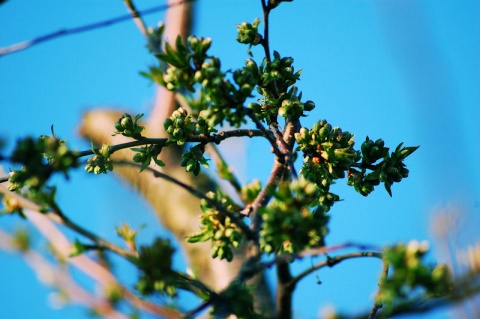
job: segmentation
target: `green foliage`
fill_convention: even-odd
[[[380,282],[380,289],[377,298],[377,302],[383,303],[387,308],[391,308],[395,302],[405,300],[418,292],[417,288],[420,288],[426,292],[429,297],[438,297],[446,295],[451,291],[452,283],[452,279],[450,271],[446,264],[442,264],[432,267],[425,264],[423,260],[428,250],[428,244],[424,242],[411,241],[408,245],[401,244],[385,249],[384,254],[384,258],[389,264],[394,272],[383,276]]]
[[[146,145],[141,148],[131,148],[132,152],[133,151],[137,153],[133,156],[133,162],[141,164],[140,172],[142,172],[145,168],[149,166],[152,160],[153,160],[155,164],[161,167],[165,166],[165,163],[158,158],[159,155],[162,149],[162,146],[153,144],[151,145]]]
[[[203,199],[201,205],[203,213],[200,217],[201,228],[202,232],[188,237],[188,241],[192,243],[210,241],[212,245],[212,257],[214,258],[225,259],[229,261],[233,260],[234,254],[233,249],[238,247],[244,239],[244,235],[234,222],[227,216],[219,211],[212,205]],[[234,213],[239,210],[239,206],[228,196],[219,191],[216,193],[211,192],[207,193],[207,197],[220,204],[229,212]]]
[[[224,291],[212,302],[213,306],[211,313],[215,318],[226,318],[234,314],[238,319],[260,319],[265,317],[255,313],[253,305],[253,292],[251,287],[237,281],[233,281],[225,291]]]
[[[237,41],[244,44],[256,45],[260,44],[263,39],[263,37],[259,34],[258,29],[258,27],[260,23],[260,19],[256,18],[252,24],[245,22],[240,23],[242,24],[237,24]]]
[[[78,166],[77,157],[76,153],[69,150],[64,141],[59,139],[53,134],[53,137],[46,136],[42,136],[36,140],[30,137],[18,141],[14,150],[10,158],[11,162],[23,165],[21,170],[16,170],[11,172],[9,178],[10,184],[8,189],[14,191],[19,190],[25,186],[37,190],[44,186],[47,181],[53,173],[58,172],[63,173],[68,179],[68,169]]]
[[[137,283],[136,288],[141,294],[148,295],[155,293],[164,294],[170,296],[176,296],[175,277],[174,273],[172,270],[172,256],[175,250],[167,239],[156,238],[152,245],[148,246],[141,246],[139,252],[139,257],[136,263],[140,272],[140,277]]]
[[[187,138],[195,133],[196,125],[192,120],[192,116],[187,114],[187,113],[184,109],[180,107],[172,113],[171,117],[165,120],[164,125],[164,130],[172,136],[169,140],[178,144],[176,145],[181,145],[185,144]]]
[[[85,167],[85,171],[89,173],[100,174],[105,174],[109,171],[113,171],[113,164],[110,158],[110,149],[109,145],[105,144],[102,145],[101,149],[97,150],[94,147],[91,143],[91,150],[95,155],[87,160],[87,164]]]
[[[262,228],[260,232],[260,242],[262,246],[262,250],[267,253],[297,253],[303,250],[324,245],[324,238],[328,232],[327,225],[329,218],[319,206],[319,196],[320,192],[317,186],[304,179],[299,179],[289,183],[282,183],[274,195],[274,199],[268,207],[261,208],[259,212],[263,218]],[[313,212],[310,207],[314,208]]]
[[[196,176],[200,174],[201,166],[209,167],[209,160],[204,156],[207,143],[216,143],[245,130],[234,130],[217,134],[218,128],[227,122],[235,128],[256,126],[256,136],[263,136],[273,147],[275,158],[272,174],[264,186],[258,180],[242,186],[224,159],[217,162],[218,175],[232,184],[244,207],[236,203],[230,196],[218,189],[205,195],[194,190],[171,177],[167,178],[201,198],[200,232],[188,237],[189,243],[210,242],[212,249],[212,257],[232,261],[239,246],[244,242],[257,250],[259,256],[249,256],[238,277],[225,289],[218,293],[192,278],[172,269],[172,256],[175,250],[168,240],[158,238],[149,246],[143,246],[137,251],[135,240],[138,233],[125,224],[117,228],[117,233],[125,242],[129,250],[115,249],[108,245],[103,247],[121,254],[138,267],[139,277],[136,288],[141,295],[159,294],[175,297],[179,288],[191,291],[212,306],[211,314],[217,317],[265,318],[254,310],[252,288],[244,283],[263,269],[262,254],[282,258],[286,253],[292,261],[307,250],[323,247],[329,231],[330,210],[340,197],[329,190],[337,180],[347,178],[347,184],[366,197],[382,182],[391,197],[391,186],[407,177],[409,172],[404,162],[418,147],[404,147],[401,142],[392,153],[382,139],[370,140],[368,136],[359,149],[355,149],[354,135],[330,124],[325,120],[320,120],[310,129],[302,126],[300,120],[316,107],[312,100],[302,101],[302,94],[296,85],[302,71],[295,71],[293,57],[283,57],[276,51],[270,56],[268,35],[259,34],[260,19],[255,19],[253,23],[244,22],[237,25],[237,41],[250,47],[260,45],[265,49],[265,56],[259,65],[251,55],[239,69],[222,71],[220,58],[210,54],[212,39],[192,36],[185,40],[178,36],[174,45],[167,42],[159,52],[164,26],[150,32],[151,40],[150,47],[160,63],[142,74],[170,90],[178,92],[186,106],[178,108],[162,124],[169,137],[161,139],[142,136],[144,128],[138,123],[143,114],[133,117],[126,113],[115,123],[115,134],[134,139],[128,143],[110,146],[105,143],[99,150],[92,145],[91,151],[79,153],[70,151],[63,140],[54,137],[27,138],[19,141],[9,160],[23,167],[9,174],[10,190],[24,192],[28,198],[40,204],[42,213],[51,208],[62,219],[55,202],[56,189],[45,185],[53,173],[60,172],[67,176],[69,169],[78,166],[79,157],[91,155],[85,167],[88,173],[101,174],[114,170],[111,155],[114,151],[129,148],[133,151],[132,162],[139,164],[141,173],[153,162],[159,166],[165,165],[159,158],[163,148],[173,146],[191,146],[183,154],[179,165]],[[440,296],[450,291],[451,276],[446,266],[428,267],[422,259],[428,249],[415,242],[408,245],[396,245],[385,250],[384,257],[394,271],[381,279],[377,302],[390,307],[421,288],[430,296]],[[22,213],[22,205],[12,197],[3,197],[4,213]],[[71,256],[82,254],[87,250],[101,248],[75,241]],[[270,0],[263,3],[266,15],[281,3],[290,0]],[[304,153],[299,179],[295,170],[296,151]],[[23,251],[29,249],[29,240],[20,236],[18,247]],[[285,126],[291,128],[292,135],[280,129],[279,117],[285,118]],[[114,304],[120,299],[119,291],[114,289],[110,298]],[[96,237],[84,230],[83,234],[95,241]]]
[[[384,143],[381,138],[374,142],[367,137],[361,148],[362,150],[362,161],[358,167],[362,170],[359,171],[353,168],[349,170],[348,184],[353,186],[360,193],[365,196],[369,194],[375,186],[383,182],[386,190],[392,197],[391,187],[393,183],[398,183],[404,178],[408,177],[409,171],[403,161],[419,147],[402,147],[404,143],[400,143],[392,154],[388,154],[389,148],[384,147]],[[367,169],[372,172],[367,173]]]
[[[180,165],[185,168],[187,172],[190,172],[197,176],[200,174],[201,166],[209,167],[208,159],[203,156],[205,151],[205,145],[200,144],[191,148],[190,147],[190,151],[186,152],[182,155],[182,159]]]
[[[126,112],[115,124],[116,131],[113,135],[120,134],[127,137],[131,137],[137,139],[142,139],[141,133],[145,127],[139,125],[138,120],[145,114],[140,114],[136,115],[134,119]]]
[[[365,196],[372,192],[376,186],[383,182],[386,190],[392,196],[391,187],[393,183],[400,181],[408,176],[408,170],[403,161],[419,147],[402,147],[403,143],[397,146],[395,151],[389,154],[389,148],[385,147],[382,138],[374,142],[367,137],[360,151],[354,149],[354,135],[337,127],[333,127],[325,120],[321,120],[314,125],[312,129],[302,128],[294,135],[298,144],[297,150],[303,151],[304,157],[304,163],[300,172],[306,179],[315,183],[321,188],[326,195],[334,200],[326,200],[324,209],[329,209],[338,198],[334,194],[328,193],[331,185],[337,179],[348,177],[347,184],[354,187],[356,191]]]
[[[295,72],[293,65],[293,58],[289,57],[281,57],[277,51],[273,52],[274,59],[270,62],[265,57],[258,71],[260,79],[258,84],[257,91],[262,97],[255,103],[250,103],[249,106],[255,113],[257,117],[270,123],[276,119],[277,115],[287,118],[297,118],[304,115],[303,111],[309,111],[313,109],[315,105],[311,100],[304,103],[301,102],[302,95],[294,85],[301,75],[301,70]]]

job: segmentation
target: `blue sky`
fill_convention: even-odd
[[[380,245],[411,240],[433,240],[430,221],[435,212],[447,207],[461,211],[463,226],[458,242],[463,247],[479,239],[474,229],[479,226],[480,192],[479,150],[477,146],[480,135],[480,58],[480,2],[463,0],[397,1],[336,0],[298,0],[280,6],[271,16],[271,48],[295,59],[295,68],[305,70],[298,85],[305,99],[315,100],[317,107],[303,124],[309,128],[316,120],[325,118],[333,125],[356,134],[358,144],[366,137],[383,138],[391,148],[401,142],[421,148],[406,161],[411,173],[409,178],[393,188],[393,199],[381,188],[365,199],[340,182],[334,187],[344,200],[332,209],[331,235],[327,240],[329,244],[351,241]],[[56,132],[74,148],[87,149],[89,144],[79,137],[77,130],[83,111],[99,107],[110,107],[138,113],[148,112],[154,97],[154,86],[137,73],[155,62],[146,50],[144,41],[132,22],[128,21],[107,28],[54,40],[21,52],[0,58],[0,135],[11,147],[16,139],[28,135],[49,134],[52,123]],[[164,232],[145,203],[112,176],[89,177],[79,169],[68,183],[59,179],[61,205],[81,224],[91,228],[103,236],[116,240],[113,226],[127,220],[133,227],[148,224],[139,239],[145,243]],[[70,28],[126,14],[122,1],[67,1],[53,0],[48,3],[22,0],[11,0],[0,7],[0,47],[65,28]],[[315,318],[321,308],[332,305],[343,311],[360,311],[370,307],[381,265],[375,260],[359,260],[318,272],[323,285],[317,285],[314,276],[308,277],[297,287],[294,308],[300,318]],[[85,311],[77,306],[52,311],[46,297],[50,290],[41,285],[19,256],[0,252],[0,301],[0,317],[31,318],[86,318]],[[235,41],[237,24],[261,16],[260,2],[256,0],[198,0],[195,6],[194,34],[213,38],[211,53],[221,57],[224,70],[241,66],[247,57],[246,48]],[[258,160],[258,154],[266,154],[265,145],[249,142],[244,160],[233,159],[238,171],[244,172],[243,182],[258,178],[265,181],[270,171],[271,162]],[[1,230],[10,230],[24,223],[17,218],[3,217],[0,221]],[[136,275],[129,267],[119,267],[126,281],[134,283]],[[447,260],[433,241],[432,259]],[[152,25],[163,18],[163,13],[148,16],[147,21]],[[160,3],[145,0],[137,2],[140,8],[147,8]],[[298,272],[310,265],[311,260],[305,260],[293,269]],[[429,318],[446,318],[449,312],[436,312]],[[253,50],[255,58],[261,60],[261,51]]]

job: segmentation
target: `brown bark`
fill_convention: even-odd
[[[191,244],[187,243],[185,237],[199,232],[199,200],[188,192],[169,182],[155,177],[147,172],[139,173],[139,169],[123,166],[117,166],[114,170],[115,174],[139,191],[155,211],[164,226],[170,230],[176,237],[187,257],[192,269],[204,283],[218,291],[226,287],[237,274],[245,256],[245,249],[238,250],[236,258],[230,263],[211,258],[211,250],[210,243],[201,243]],[[112,136],[115,122],[122,116],[123,112],[105,109],[99,109],[85,113],[80,129],[81,135],[100,145],[104,143],[111,145],[126,142],[125,138],[121,136]],[[162,151],[160,158],[167,165],[161,171],[185,183],[196,187],[204,191],[213,190],[217,186],[215,182],[205,175],[194,177],[191,173],[186,173],[184,168],[179,166],[182,151],[181,147],[168,147]],[[171,114],[176,107],[175,94],[159,86],[156,93],[156,100],[147,122],[144,134],[149,137],[164,137],[163,123]],[[167,13],[165,39],[173,43],[178,33],[183,37],[187,36],[191,19],[191,2],[181,5],[172,7]],[[259,276],[252,281],[256,286],[256,296],[257,308],[265,309],[270,313],[273,307],[271,294],[263,276]],[[112,154],[112,159],[132,159],[132,153],[129,149]]]

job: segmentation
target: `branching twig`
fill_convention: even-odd
[[[27,264],[36,272],[38,278],[43,278],[43,282],[56,288],[60,288],[62,293],[66,295],[67,299],[71,302],[82,304],[90,309],[94,310],[101,316],[106,318],[127,319],[128,317],[114,308],[105,296],[99,296],[92,293],[79,286],[74,280],[65,267],[61,267],[54,265],[36,251],[30,248],[25,250],[21,250],[22,256]],[[0,249],[10,251],[14,251],[15,241],[11,235],[7,234],[0,230]]]
[[[186,313],[182,319],[191,319],[207,308],[211,305],[211,301],[210,300],[206,300],[208,301],[205,301],[201,304],[195,308],[190,311]]]
[[[212,134],[208,136],[202,135],[196,136],[192,136],[186,139],[186,142],[199,143],[205,144],[210,143],[220,144],[223,140],[234,137],[260,137],[265,136],[264,133],[259,130],[245,129],[235,129],[237,130],[223,131],[216,134]],[[146,145],[150,145],[154,144],[163,147],[168,142],[168,138],[142,138],[134,141],[110,146],[110,154],[114,154],[113,153],[123,149],[127,149],[132,147]],[[77,158],[93,155],[101,149],[96,147],[94,150],[88,150],[76,152]],[[0,183],[8,182],[9,176],[0,177]]]
[[[265,135],[260,130],[242,129],[235,129],[237,130],[223,131],[216,134],[212,134],[208,136],[203,135],[195,136],[191,136],[186,139],[186,142],[197,143],[201,143],[205,144],[210,143],[220,144],[224,140],[233,137],[260,137]],[[110,155],[117,151],[137,146],[148,145],[153,145],[154,144],[162,147],[165,146],[169,139],[167,138],[144,138],[134,141],[110,146]],[[92,155],[95,153],[91,150],[85,150],[87,151],[78,152],[76,156],[80,157]],[[99,150],[99,148],[95,148],[95,152]]]
[[[138,253],[133,251],[122,248],[106,240],[105,240],[84,228],[75,223],[71,220],[57,207],[53,207],[53,213],[50,212],[46,214],[46,216],[59,223],[63,225],[94,242],[97,247],[108,250],[114,252],[119,255],[126,258],[128,260],[132,261],[138,257]]]
[[[454,292],[444,297],[438,298],[432,298],[427,296],[423,296],[395,305],[387,311],[378,311],[379,318],[390,318],[401,315],[426,313],[430,311],[436,310],[458,304],[476,295],[480,294],[480,285],[477,280],[467,275],[456,283],[454,288]],[[344,318],[361,319],[367,318],[370,312],[354,316]]]
[[[304,271],[295,277],[290,281],[289,285],[294,286],[302,279],[311,273],[319,269],[323,268],[327,266],[332,267],[336,265],[345,260],[355,258],[373,257],[375,258],[382,259],[382,254],[378,252],[356,252],[334,257],[327,258],[327,260],[323,261]]]
[[[271,58],[269,46],[269,14],[271,9],[267,3],[267,0],[260,0],[262,5],[263,12],[264,18],[264,31],[262,43],[261,43],[264,49],[267,62],[271,62]]]
[[[368,314],[368,319],[375,319],[377,313],[383,306],[384,305],[376,300],[370,311],[369,316]],[[385,259],[383,259],[383,267],[382,276],[386,278],[388,276],[389,268],[389,262]],[[380,281],[378,282],[379,286],[380,286]],[[378,292],[377,295],[378,297]]]
[[[158,43],[155,43],[149,33],[145,23],[144,22],[139,11],[136,8],[133,2],[133,0],[124,0],[124,2],[128,9],[131,15],[133,20],[137,26],[143,36],[144,36],[148,43],[148,45],[151,51],[157,54],[161,53],[159,49]]]
[[[288,148],[283,147],[286,143],[278,143],[281,145],[277,145],[278,141],[275,135],[265,127],[255,114],[250,110],[246,109],[247,114],[254,123],[256,125],[257,129],[261,131],[267,140],[268,140],[272,147],[272,152],[279,158],[283,158],[287,153],[288,155]],[[282,149],[278,148],[282,147]]]
[[[6,47],[0,48],[0,57],[27,49],[44,42],[64,36],[72,35],[85,32],[90,31],[109,26],[126,21],[131,20],[132,16],[133,15],[130,14],[124,15],[114,18],[78,27],[67,29],[63,29],[29,40],[11,45]],[[173,6],[181,5],[182,4],[195,1],[196,0],[179,0],[178,2],[167,5],[162,5],[143,10],[138,11],[138,16],[143,16],[158,12],[164,11]]]
[[[190,193],[196,197],[204,200],[208,203],[216,208],[219,212],[225,216],[230,218],[244,233],[247,239],[251,239],[253,236],[252,232],[249,228],[240,217],[235,214],[228,211],[221,204],[205,195],[205,194],[195,188],[180,181],[151,167],[146,167],[145,170],[152,172],[155,176],[161,178],[170,182],[182,188]],[[114,164],[121,165],[126,165],[139,167],[140,169],[141,165],[130,161],[122,160],[117,161],[113,161]]]
[[[127,258],[133,258],[138,257],[136,253],[122,248],[112,243],[105,240],[76,224],[65,216],[58,207],[53,207],[54,212],[48,212],[43,215],[55,222],[63,225],[67,227],[88,238],[94,242],[100,247],[107,249],[120,255]],[[20,206],[25,209],[29,209],[33,211],[40,211],[41,209],[40,205],[39,205],[19,194],[14,192],[9,191],[5,186],[0,184],[0,193],[2,193],[6,196],[11,197],[17,200]]]
[[[206,151],[208,154],[216,164],[219,171],[222,167],[229,167],[220,151],[216,145],[211,144],[207,144]],[[242,187],[240,182],[237,176],[234,175],[233,172],[230,172],[232,178],[227,180],[234,189],[235,189],[236,193],[240,196]]]

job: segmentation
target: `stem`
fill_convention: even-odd
[[[383,304],[376,301],[375,302],[368,316],[368,319],[375,319],[377,313],[379,309],[383,308]],[[389,266],[389,264],[387,260],[385,259],[383,259],[383,269],[382,273],[385,278],[388,276]],[[380,289],[379,292],[377,293],[377,297],[380,291]],[[380,282],[378,284],[380,287]]]
[[[159,44],[154,42],[154,41],[150,35],[146,26],[140,14],[136,8],[132,0],[124,0],[124,2],[128,9],[131,15],[133,20],[142,34],[146,39],[148,43],[148,45],[152,52],[156,54],[160,54],[161,53],[159,49]]]
[[[292,279],[289,262],[284,260],[277,263],[277,280],[278,278],[277,286],[276,309],[277,314],[277,318],[282,319],[292,319],[292,296],[295,286],[293,285],[289,285],[289,283]]]
[[[192,310],[186,313],[182,318],[185,319],[191,319],[211,305],[211,301],[210,300],[206,300],[208,301],[205,301],[201,304]]]
[[[63,36],[67,36],[94,30],[110,26],[122,22],[130,20],[132,18],[131,13],[127,15],[124,15],[114,18],[81,26],[68,29],[63,29],[34,38],[33,39],[17,43],[6,47],[0,48],[0,57],[27,49],[44,42],[58,38]],[[142,11],[138,11],[139,16],[143,16],[158,12],[164,11],[171,7],[194,1],[196,0],[181,0],[173,4],[156,6]]]
[[[223,131],[216,134],[212,134],[208,136],[203,135],[187,137],[186,142],[199,143],[205,143],[203,144],[211,143],[220,144],[224,140],[233,137],[263,137],[265,133],[259,130],[243,129],[235,129],[237,130]],[[162,147],[166,145],[169,140],[168,138],[142,138],[134,141],[110,146],[110,154],[120,150],[143,145],[154,144]],[[77,157],[82,157],[92,155],[99,151],[101,148],[95,148],[94,151],[90,150],[82,151],[77,153]]]
[[[263,47],[265,52],[265,57],[267,61],[267,62],[271,62],[271,58],[269,46],[269,14],[271,9],[266,2],[268,0],[261,0],[262,7],[263,11],[264,23],[264,32],[262,44]]]
[[[54,203],[52,206],[53,212],[47,213],[47,216],[51,216],[55,220],[61,224],[91,240],[98,246],[98,248],[110,250],[110,251],[114,252],[130,261],[132,261],[138,257],[138,253],[120,247],[106,240],[105,240],[75,223],[71,220],[60,210],[58,206]]]
[[[210,156],[216,164],[217,168],[217,170],[219,170],[223,167],[227,167],[228,169],[228,165],[226,161],[220,151],[216,146],[212,144],[209,144],[205,146],[208,147],[206,151]],[[233,172],[230,172],[231,178],[226,179],[235,190],[237,194],[241,197],[241,193],[242,187],[240,182],[237,176],[234,175]]]
[[[252,232],[242,219],[235,214],[225,209],[225,207],[219,203],[217,201],[213,200],[197,189],[178,180],[151,167],[148,166],[144,169],[153,173],[155,177],[158,177],[168,181],[184,189],[190,193],[194,196],[200,199],[204,200],[211,205],[215,207],[219,212],[225,216],[230,218],[244,233],[247,239],[250,239],[254,237]],[[141,165],[136,163],[124,160],[117,161],[113,161],[114,164],[121,165],[127,165],[137,167],[141,167]]]
[[[272,147],[272,152],[279,158],[283,158],[286,153],[288,153],[288,148],[284,148],[284,142],[282,143],[279,142],[275,135],[272,136],[272,131],[267,130],[262,123],[254,113],[250,110],[246,109],[246,113],[255,124],[258,130],[259,130],[263,133],[265,138],[268,140]],[[279,147],[282,147],[282,149],[279,149]]]
[[[382,253],[376,252],[354,252],[356,253],[351,253],[330,258],[324,261],[319,263],[312,267],[304,271],[291,280],[289,283],[290,286],[294,286],[302,279],[308,275],[316,271],[317,270],[327,266],[332,267],[347,259],[371,257],[382,259]]]

